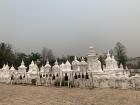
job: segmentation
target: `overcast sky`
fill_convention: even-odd
[[[70,54],[79,55],[86,55],[89,46],[92,45],[96,48],[98,52],[105,52],[109,49],[113,48],[115,45],[115,43],[119,41],[127,47],[129,56],[140,56],[140,0],[0,0],[0,42],[6,42],[11,43],[16,51],[21,51],[27,53],[34,51],[40,51],[43,47],[47,47],[52,49],[57,56]]]

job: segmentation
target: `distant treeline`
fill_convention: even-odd
[[[54,55],[52,50],[44,47],[41,52],[42,53],[36,52],[31,52],[30,54],[26,54],[22,52],[15,52],[13,49],[11,44],[5,43],[0,43],[0,67],[2,68],[4,64],[8,64],[9,66],[13,66],[12,65],[16,68],[20,66],[22,60],[24,60],[26,66],[28,67],[30,64],[32,60],[40,67],[40,66],[45,65],[47,60],[51,63],[49,64],[53,66],[56,60],[57,60],[60,65],[63,61],[65,63],[68,59],[71,64],[74,59],[74,56],[62,56],[61,58],[59,57],[56,58]],[[80,58],[77,59],[80,60]],[[86,58],[85,59],[86,61]]]
[[[34,62],[35,60],[35,62],[40,68],[43,64],[44,66],[47,60],[48,60],[52,66],[53,66],[56,60],[57,60],[60,65],[63,61],[65,63],[68,59],[71,64],[74,59],[74,55],[71,55],[59,57],[55,57],[52,50],[44,47],[43,49],[42,47],[42,51],[38,52],[31,52],[30,54],[26,54],[22,52],[15,52],[13,49],[11,44],[5,43],[1,42],[3,43],[0,43],[0,67],[2,68],[4,64],[8,64],[9,66],[13,66],[12,65],[16,68],[20,66],[22,60],[24,60],[26,66],[28,67],[33,59]],[[115,57],[117,60],[118,61],[118,65],[123,64],[124,66],[125,67],[127,59],[126,50],[125,46],[124,46],[119,42],[118,42],[113,50],[110,50],[110,53],[115,55]],[[101,62],[102,66],[106,64],[105,63],[106,55],[98,55],[99,59]],[[81,57],[78,57],[79,62],[81,59]],[[85,61],[87,61],[87,59],[85,56]]]

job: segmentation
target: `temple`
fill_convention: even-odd
[[[79,61],[75,55],[74,60],[72,64],[67,60],[66,62],[62,62],[59,66],[57,59],[52,67],[47,59],[47,63],[40,68],[39,68],[35,62],[33,60],[29,66],[28,70],[24,63],[23,59],[21,63],[17,71],[12,65],[11,69],[9,66],[4,64],[3,68],[1,69],[0,70],[0,82],[3,83],[13,83],[11,84],[18,83],[23,83],[30,84],[34,83],[37,85],[43,85],[48,86],[53,85],[57,85],[61,86],[65,84],[65,82],[66,82],[68,86],[77,87],[99,88],[116,88],[127,89],[136,88],[136,86],[140,88],[140,75],[130,76],[130,71],[126,66],[125,70],[121,64],[119,68],[117,62],[115,59],[114,55],[113,55],[108,52],[106,56],[105,62],[105,66],[101,67],[101,63],[98,58],[98,55],[94,47],[90,46],[88,50],[88,53],[86,57],[88,61],[85,61],[85,57],[82,57]]]

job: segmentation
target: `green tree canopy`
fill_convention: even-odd
[[[122,43],[118,42],[117,42],[115,47],[114,50],[114,54],[118,62],[119,67],[121,63],[124,67],[125,68],[126,67],[127,57],[128,59],[127,54],[127,49]]]
[[[0,67],[4,66],[2,65],[8,63],[10,65],[14,64],[16,60],[16,57],[14,51],[12,49],[11,45],[6,43],[0,43]]]

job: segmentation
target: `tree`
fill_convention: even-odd
[[[52,50],[50,49],[48,49],[47,56],[48,60],[54,60],[55,58]]]
[[[42,59],[43,63],[45,63],[47,59],[47,48],[44,47],[42,50]]]
[[[8,63],[10,65],[14,64],[16,60],[16,58],[13,50],[12,49],[11,45],[6,43],[0,43],[0,67],[4,66],[2,65]]]
[[[99,55],[98,59],[101,63],[101,67],[103,71],[103,67],[105,64],[106,55]]]
[[[127,58],[127,48],[119,42],[117,42],[115,47],[114,50],[114,54],[118,62],[119,67],[120,65],[121,63],[125,69],[126,66]]]
[[[67,60],[71,63],[71,65],[74,60],[75,56],[71,55],[70,57],[68,54],[67,59]]]
[[[16,65],[15,63],[16,67],[19,67],[21,65],[22,59],[27,67],[28,65],[29,67],[30,61],[28,55],[27,55],[24,53],[16,53]]]
[[[28,64],[30,61],[30,64],[32,60],[35,61],[35,62],[40,68],[41,64],[41,60],[42,58],[40,53],[36,53],[32,52],[29,56],[28,54]],[[27,62],[27,61],[26,60],[26,62]]]
[[[59,61],[60,65],[63,61],[64,64],[67,60],[67,56],[66,58],[63,54],[61,58],[59,58]]]
[[[44,64],[47,60],[51,61],[54,61],[55,58],[52,50],[44,47],[42,50],[42,60]]]
[[[42,58],[40,54],[39,53],[35,53],[33,52],[29,55],[28,56],[31,62],[32,60],[35,61],[40,60]]]

